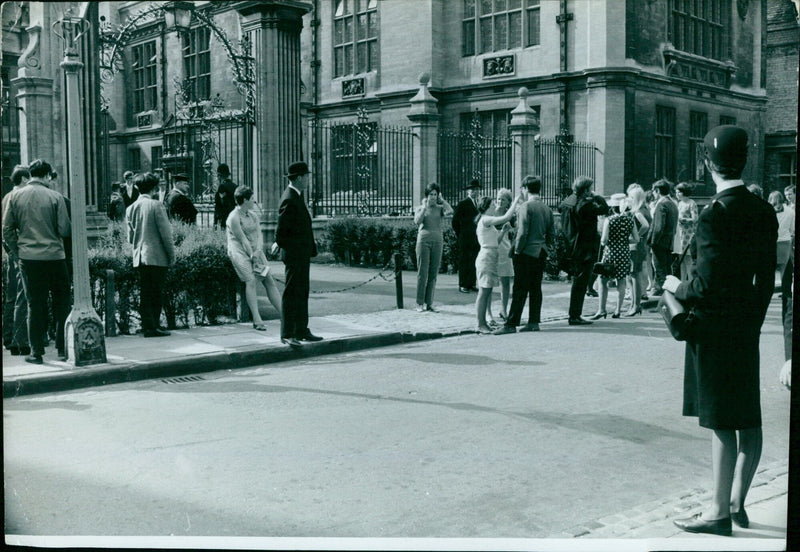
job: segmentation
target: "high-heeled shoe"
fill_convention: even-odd
[[[642,311],[641,307],[637,307],[635,310],[626,312],[625,317],[632,317],[636,315],[641,315]]]
[[[616,319],[620,318],[621,314],[620,312],[613,312],[611,316],[612,319]]]
[[[605,311],[600,311],[589,317],[586,318],[589,320],[598,320],[601,318],[605,319],[607,316],[607,312]]]

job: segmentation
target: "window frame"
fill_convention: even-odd
[[[133,104],[133,115],[143,112],[157,110],[158,106],[157,48],[155,39],[131,46],[131,64]]]
[[[488,54],[501,51],[520,49],[541,45],[541,29],[540,0],[462,0],[462,20],[461,27],[462,57]],[[512,41],[512,22],[517,15],[518,40]],[[497,44],[498,29],[504,26],[505,37],[504,44]],[[482,11],[482,2],[489,2],[491,6],[490,11]],[[535,13],[536,29],[533,33],[531,22]],[[490,46],[486,44],[486,34],[490,34]],[[498,2],[503,2],[504,7],[498,9]]]
[[[791,185],[796,185],[797,177],[797,151],[781,151],[778,156],[778,173],[779,191],[783,192],[785,188]],[[789,162],[789,172],[784,172],[784,161],[788,158]]]
[[[334,0],[333,5],[333,31],[332,36],[333,74],[334,78],[339,78],[369,73],[379,69],[379,43],[380,27],[378,4],[378,0]],[[343,7],[342,15],[337,15],[339,6]],[[364,23],[362,28],[359,23],[363,17]]]
[[[703,150],[704,137],[708,131],[708,116],[707,112],[691,110],[689,114],[689,132],[688,136],[689,146],[689,155],[691,174],[691,182],[705,182],[705,168]],[[701,172],[702,176],[698,177]]]
[[[669,106],[656,105],[656,112],[654,130],[654,179],[666,178],[670,180],[675,180],[676,162],[675,148],[676,142],[676,127],[677,115],[675,107]]]
[[[182,35],[181,42],[181,49],[184,73],[184,81],[189,92],[189,101],[193,102],[208,101],[211,97],[211,69],[210,42],[211,30],[203,25],[191,29]]]
[[[670,0],[669,11],[669,40],[675,49],[705,58],[723,62],[730,58],[731,22],[731,2],[727,0]]]

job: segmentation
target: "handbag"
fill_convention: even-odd
[[[658,302],[658,310],[665,322],[672,336],[678,341],[685,341],[691,338],[696,331],[696,327],[698,324],[698,314],[694,306],[687,311],[683,304],[678,300],[672,292],[664,290]],[[679,260],[679,264],[682,262],[689,248],[688,243]]]
[[[615,272],[615,265],[611,262],[601,262],[601,259],[603,250],[603,246],[601,245],[598,255],[598,261],[594,263],[592,270],[598,276],[608,278],[613,276]]]
[[[252,260],[252,264],[253,270],[256,276],[265,277],[269,274],[270,268],[267,262],[266,257],[263,251],[258,251]]]

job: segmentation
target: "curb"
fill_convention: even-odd
[[[60,373],[3,380],[3,399],[29,395],[56,392],[150,379],[168,378],[228,369],[236,369],[296,359],[343,353],[414,342],[474,334],[475,330],[459,330],[447,332],[395,332],[342,338],[306,344],[302,349],[294,350],[283,346],[255,347],[239,350],[201,354],[178,359],[135,362],[92,368],[80,368]]]

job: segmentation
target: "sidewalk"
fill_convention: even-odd
[[[306,344],[296,352],[279,341],[279,316],[261,296],[260,305],[268,329],[265,333],[254,330],[249,322],[174,330],[169,337],[148,340],[138,335],[105,338],[108,363],[80,368],[55,360],[53,347],[47,348],[44,365],[27,364],[22,357],[3,352],[3,398],[74,389],[153,378],[192,378],[194,374],[219,370],[228,370],[270,363],[471,333],[475,332],[474,295],[458,293],[456,275],[439,275],[435,301],[438,313],[417,313],[415,309],[415,273],[408,271],[403,272],[404,310],[396,309],[395,282],[389,273],[355,289],[348,289],[373,278],[378,271],[371,269],[311,264],[310,329],[325,341]],[[578,524],[559,537],[565,538],[628,539],[679,539],[673,543],[682,550],[693,543],[679,541],[695,538],[701,547],[721,545],[732,550],[744,550],[755,542],[760,550],[784,550],[787,525],[788,461],[759,467],[747,506],[752,523],[749,529],[734,528],[734,539],[683,533],[672,524],[673,519],[693,515],[709,500],[710,490],[690,488],[679,496],[665,497],[607,517]],[[544,301],[542,324],[566,324],[570,283],[544,281],[543,285]],[[584,313],[595,312],[598,299],[586,297]],[[494,295],[495,315],[499,308],[499,293],[496,288]],[[609,309],[616,303],[616,291],[610,292]],[[283,266],[275,266],[276,277],[283,279]],[[645,303],[645,309],[655,307],[655,299]]]
[[[415,272],[403,272],[404,310],[397,309],[393,273],[383,273],[390,281],[378,277],[357,289],[349,289],[374,277],[379,270],[312,264],[311,271],[312,293],[309,300],[310,329],[325,340],[306,344],[296,352],[280,342],[278,314],[264,297],[259,297],[260,309],[267,326],[267,332],[255,331],[250,322],[172,330],[169,337],[145,340],[141,335],[123,335],[105,338],[108,363],[76,368],[69,363],[56,360],[52,345],[47,349],[43,365],[33,365],[3,349],[3,398],[154,378],[171,378],[224,369],[231,369],[421,340],[439,338],[474,332],[476,325],[474,311],[475,293],[463,294],[458,292],[456,275],[439,275],[435,303],[438,313],[418,313],[414,310]],[[567,282],[546,282],[545,287],[551,308],[542,311],[542,321],[565,319],[569,288]],[[275,266],[276,277],[283,279],[282,266]],[[495,291],[495,310],[499,308],[499,292]]]

